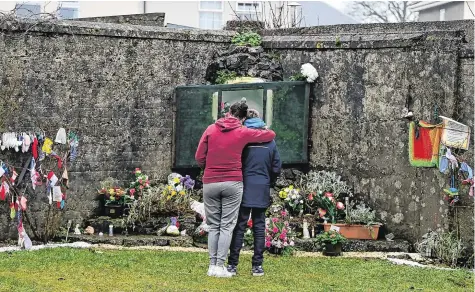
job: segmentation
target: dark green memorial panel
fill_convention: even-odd
[[[231,104],[244,98],[250,107],[258,110],[268,126],[276,132],[276,141],[283,163],[287,164],[302,163],[308,162],[307,147],[309,108],[309,85],[304,82],[268,82],[264,83],[248,83],[228,85],[213,85],[185,86],[177,87],[175,91],[175,102],[174,147],[173,164],[175,168],[197,167],[194,156],[199,140],[204,130],[218,118],[222,116]]]

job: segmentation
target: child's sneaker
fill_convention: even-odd
[[[234,277],[237,273],[237,266],[233,265],[228,265],[227,267],[227,271],[233,275]]]
[[[211,277],[216,276],[216,265],[210,265],[208,270],[207,275]]]
[[[215,273],[215,277],[222,278],[229,278],[233,276],[234,275],[230,273],[225,266],[216,266]]]
[[[264,271],[262,267],[263,266],[253,266],[252,269],[252,275],[255,276],[262,276],[264,275]]]

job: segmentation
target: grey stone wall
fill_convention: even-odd
[[[423,24],[347,25],[273,31],[264,31],[263,46],[275,54],[280,55],[285,78],[298,72],[301,64],[311,62],[317,69],[320,76],[313,89],[314,93],[310,134],[312,145],[310,160],[317,168],[334,170],[342,175],[354,187],[355,193],[369,203],[385,221],[388,230],[400,237],[414,241],[430,229],[447,228],[452,224],[453,229],[463,226],[463,238],[473,240],[473,199],[468,198],[468,192],[463,193],[462,206],[454,218],[455,211],[444,202],[442,189],[448,185],[448,177],[439,173],[435,168],[415,168],[410,166],[408,156],[408,122],[401,118],[408,96],[412,98],[412,109],[416,118],[430,121],[436,104],[440,107],[440,114],[451,117],[471,126],[473,136],[473,35],[473,21],[435,24],[431,23]],[[469,151],[461,155],[473,166],[473,143]]]
[[[13,76],[19,76],[20,89],[14,97],[18,108],[9,120],[4,120],[5,128],[12,130],[41,128],[54,137],[59,127],[76,130],[80,137],[79,156],[69,173],[71,183],[67,199],[64,219],[83,220],[94,214],[99,203],[95,200],[100,181],[109,175],[127,183],[132,179],[131,171],[138,166],[154,180],[163,180],[171,168],[173,113],[173,90],[178,85],[205,83],[206,68],[215,53],[228,47],[233,32],[215,32],[211,36],[208,32],[197,30],[189,31],[126,25],[66,21],[55,23],[36,24],[32,22],[6,23],[0,21],[0,43],[0,86],[8,86],[12,81]],[[14,235],[15,229],[9,218],[8,204],[0,201],[0,240],[5,239],[9,231]],[[47,207],[46,194],[40,191],[29,199],[32,207],[36,201],[44,203],[31,210],[32,214]],[[28,35],[22,35],[28,29]]]
[[[389,230],[397,236],[415,241],[430,228],[462,226],[465,238],[469,239],[473,204],[464,199],[462,208],[455,213],[442,199],[441,189],[447,185],[447,178],[434,169],[412,168],[408,161],[408,123],[400,117],[408,96],[413,98],[413,111],[417,118],[430,120],[434,104],[441,106],[441,114],[453,117],[473,127],[473,21],[466,22],[368,25],[348,25],[286,30],[263,31],[263,46],[267,52],[279,57],[286,77],[298,72],[302,63],[312,62],[321,76],[313,87],[310,136],[312,140],[311,161],[317,168],[337,171],[354,186],[356,194],[370,203],[385,220]],[[39,127],[54,135],[59,127],[75,129],[81,137],[79,159],[70,171],[71,187],[69,191],[64,219],[82,220],[94,214],[98,204],[95,200],[98,182],[110,175],[127,182],[134,167],[140,167],[155,180],[163,179],[171,167],[173,115],[173,89],[179,85],[205,83],[206,68],[217,54],[228,49],[233,31],[174,30],[165,28],[86,22],[59,21],[54,23],[14,22],[0,22],[0,86],[8,86],[18,79],[21,83],[13,96],[12,118],[4,121],[6,128],[13,130]],[[0,204],[0,240],[16,231],[8,218],[7,204]],[[45,194],[39,193],[30,200],[44,202]],[[473,144],[465,157],[473,161]]]
[[[116,16],[94,17],[76,19],[80,21],[95,22],[108,23],[127,24],[148,26],[164,27],[165,13],[146,13],[144,14],[118,15]]]

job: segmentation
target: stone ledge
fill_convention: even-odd
[[[27,31],[31,33],[47,33],[71,35],[88,35],[147,39],[156,39],[198,42],[230,43],[232,38],[236,33],[231,31],[205,30],[195,29],[189,30],[126,24],[102,23],[82,21],[55,21],[39,22],[28,19],[9,19],[5,22],[0,16],[0,30],[21,33]]]
[[[345,252],[401,252],[408,253],[411,249],[411,245],[408,241],[402,240],[387,241],[383,240],[349,240],[343,244],[342,249]],[[323,250],[314,243],[314,239],[296,239],[295,244],[296,248],[300,251],[313,252],[319,252]]]
[[[106,234],[104,236],[92,235],[75,235],[73,234],[68,236],[68,241],[73,242],[81,241],[93,244],[108,244],[113,245],[130,247],[139,246],[161,246],[184,247],[189,247],[193,246],[193,239],[189,236],[180,236],[176,237],[168,236],[130,236],[116,235],[111,237]],[[64,240],[65,236],[62,236],[57,239]]]
[[[433,31],[429,32],[422,32],[382,33],[360,34],[351,34],[345,33],[333,35],[324,34],[320,35],[297,35],[263,36],[262,46],[266,48],[281,49],[314,49],[318,50],[337,49],[367,49],[390,48],[423,47],[433,46],[443,51],[453,51],[459,47],[463,40],[460,32],[456,31]]]

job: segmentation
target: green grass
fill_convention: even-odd
[[[385,261],[341,258],[266,257],[265,266],[266,276],[259,278],[250,276],[250,255],[243,255],[238,277],[229,279],[206,278],[207,262],[207,254],[163,251],[115,251],[105,250],[99,253],[88,250],[78,250],[63,248],[28,252],[0,253],[0,291],[257,291],[474,291],[473,274],[466,270],[446,271],[393,265]]]

